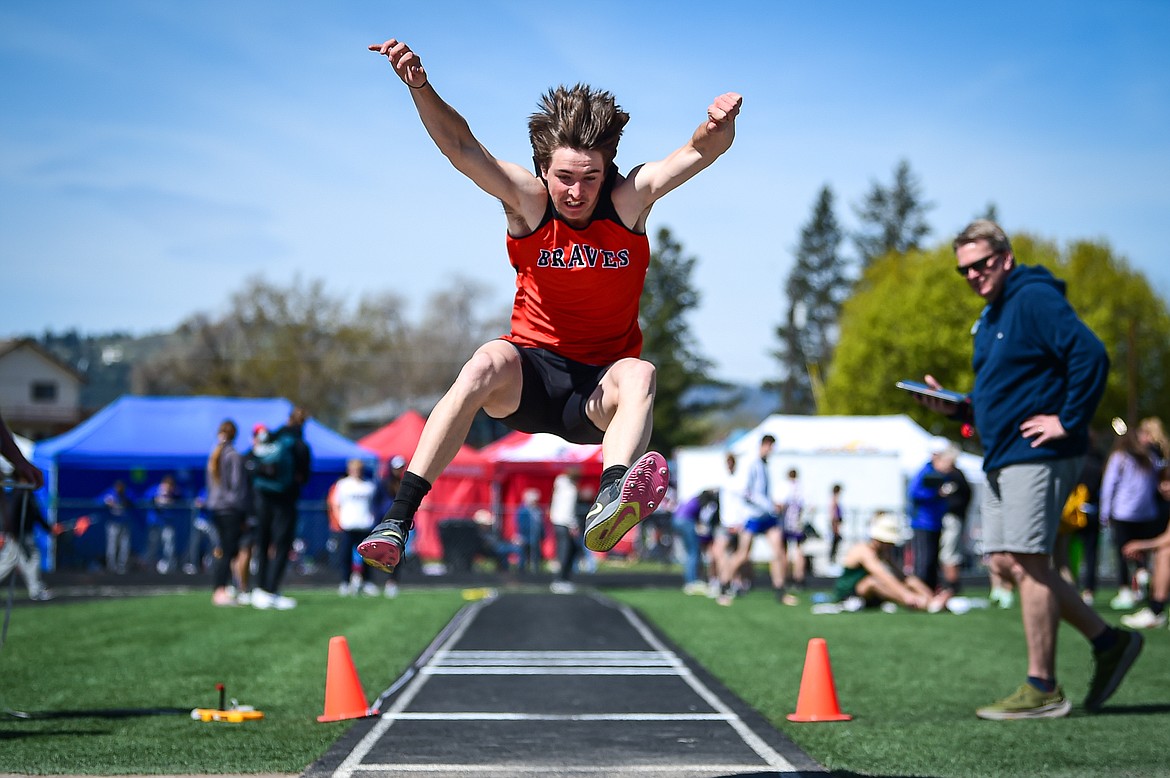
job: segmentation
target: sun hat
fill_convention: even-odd
[[[898,544],[902,538],[902,528],[901,523],[895,515],[885,512],[881,512],[874,517],[870,527],[870,537],[880,542],[892,544]]]

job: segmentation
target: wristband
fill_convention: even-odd
[[[408,84],[406,85],[409,87],[413,89],[421,89],[426,87],[429,83],[429,79],[426,81],[421,85],[416,87],[412,85]]]

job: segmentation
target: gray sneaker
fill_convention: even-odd
[[[1128,629],[1117,628],[1117,643],[1110,649],[1094,653],[1094,668],[1089,690],[1084,701],[1085,708],[1091,712],[1097,712],[1108,698],[1113,694],[1140,653],[1144,643],[1144,637],[1139,633]]]
[[[1046,718],[1057,718],[1067,716],[1071,710],[1071,704],[1063,694],[1061,689],[1058,685],[1053,692],[1043,692],[1026,681],[1011,695],[990,705],[977,709],[976,714],[979,718],[990,720],[1004,720]]]
[[[587,514],[584,541],[585,546],[592,551],[603,552],[611,550],[629,530],[654,512],[666,493],[669,473],[664,458],[656,452],[648,452],[633,463],[623,477],[598,493],[596,501]]]

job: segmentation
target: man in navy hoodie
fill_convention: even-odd
[[[1055,678],[1056,635],[1061,618],[1082,633],[1094,648],[1094,672],[1083,706],[1094,713],[1113,694],[1142,649],[1141,634],[1108,626],[1057,572],[1052,556],[1061,508],[1077,480],[1088,445],[1088,428],[1105,386],[1109,363],[1104,345],[1077,316],[1065,297],[1065,284],[1043,267],[1017,264],[1008,236],[994,222],[978,219],[953,241],[958,273],[988,303],[973,328],[975,385],[965,404],[926,398],[920,401],[937,412],[974,422],[983,444],[987,479],[982,505],[984,548],[993,571],[1017,583],[1028,655],[1027,680],[1011,696],[975,711],[984,719],[1053,718],[1067,715],[1072,707]],[[927,375],[926,382],[939,389],[936,379]]]

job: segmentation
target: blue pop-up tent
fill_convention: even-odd
[[[120,478],[139,496],[168,473],[175,478],[184,497],[192,498],[204,488],[206,460],[216,441],[218,425],[225,419],[234,420],[240,432],[235,446],[245,452],[250,446],[252,426],[259,423],[273,430],[285,424],[294,405],[284,398],[176,397],[123,396],[68,433],[37,443],[33,459],[46,475],[46,499],[51,516],[63,525],[89,514],[95,524],[102,518],[98,498]],[[304,436],[312,452],[312,476],[301,496],[302,501],[322,501],[332,483],[344,474],[348,459],[359,458],[373,465],[377,456],[311,418],[305,425]],[[83,557],[100,558],[104,550],[104,535],[99,530],[86,539],[72,537],[72,545]],[[315,515],[313,525],[302,528],[302,535],[313,547],[323,544],[328,528],[314,526],[324,517]]]

